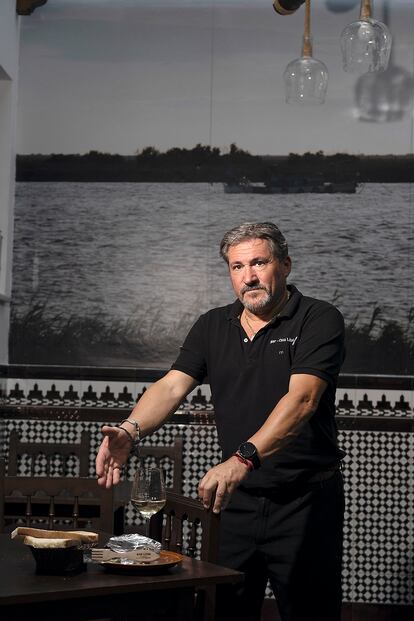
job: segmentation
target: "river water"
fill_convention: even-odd
[[[383,321],[395,320],[405,325],[409,309],[414,306],[412,279],[413,253],[413,190],[411,184],[364,184],[357,194],[313,194],[281,195],[225,194],[221,184],[81,183],[17,183],[13,273],[13,305],[21,311],[28,308],[34,299],[44,302],[49,315],[74,316],[98,315],[112,319],[128,319],[144,322],[151,316],[164,325],[182,320],[187,326],[201,311],[233,300],[225,265],[217,253],[222,233],[241,222],[270,220],[278,224],[288,240],[293,263],[291,279],[303,292],[335,303],[344,314],[347,322],[368,323],[374,307],[381,307]]]

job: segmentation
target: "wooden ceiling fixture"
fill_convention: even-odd
[[[35,9],[47,3],[47,0],[16,0],[16,11],[18,15],[26,16],[32,14]]]
[[[303,4],[304,4],[305,0],[274,0],[273,5],[275,11],[281,15],[289,15],[293,13]]]

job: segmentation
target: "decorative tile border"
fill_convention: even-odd
[[[93,380],[89,379],[79,380],[7,378],[4,382],[3,404],[8,405],[32,405],[110,408],[132,408],[152,382],[130,382]],[[395,417],[407,417],[414,416],[414,396],[411,390],[402,390],[354,389],[338,388],[336,402],[338,415],[347,415]],[[211,393],[208,385],[201,385],[188,395],[178,411],[192,410],[212,411]]]
[[[125,383],[125,382],[93,380],[80,380],[76,382],[72,380],[8,378],[4,383],[4,405],[30,405],[88,407],[107,408],[120,408],[133,407],[151,383],[147,382]],[[212,410],[210,386],[204,385],[195,389],[183,402],[179,410]]]

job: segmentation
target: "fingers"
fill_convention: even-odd
[[[96,459],[96,473],[98,476],[98,484],[100,479],[104,475],[105,471],[105,464],[107,457],[109,439],[108,437],[104,437],[98,452]]]
[[[228,502],[230,495],[227,488],[227,484],[224,482],[222,482],[217,485],[216,491],[213,508],[213,513],[219,513],[225,507]]]
[[[199,485],[198,495],[203,504],[204,509],[209,509],[211,504],[212,498],[215,492],[217,485],[216,481],[209,482],[207,475],[202,479]]]
[[[228,501],[229,495],[228,482],[224,479],[220,480],[217,473],[213,469],[207,473],[200,483],[199,488],[199,497],[202,502],[205,509],[209,509],[212,507],[213,513],[219,513]]]
[[[121,475],[123,471],[123,468],[120,466],[113,466],[112,471],[112,473],[113,485],[117,485],[120,481],[121,479]]]
[[[104,475],[99,477],[98,477],[97,481],[98,485],[102,486],[106,486],[106,475]]]
[[[130,444],[118,428],[105,425],[101,428],[104,436],[96,458],[96,472],[98,479],[98,484],[109,489],[114,485],[118,484],[121,478],[122,468],[128,457],[130,448]]]
[[[205,509],[210,509],[211,506],[214,513],[219,513],[227,504],[229,500],[231,492],[230,493],[231,486],[228,485],[226,481],[219,481],[215,480],[205,481],[204,480],[200,483],[199,492],[199,496]]]
[[[98,479],[98,485],[104,486],[108,489],[119,483],[123,469],[122,464],[111,454],[109,438],[107,435],[103,440],[96,458],[96,472]]]
[[[209,470],[200,482],[198,493],[199,497],[202,502],[205,509],[212,509],[214,513],[219,513],[227,505],[231,495],[237,487],[241,481],[245,478],[249,471],[244,464],[240,464],[237,459],[230,459],[216,466]]]
[[[112,466],[109,466],[107,471],[106,474],[106,480],[105,485],[106,489],[110,489],[113,486],[114,482],[114,474]]]
[[[123,471],[122,466],[118,465],[114,465],[109,463],[105,463],[103,467],[103,472],[98,478],[98,484],[105,487],[109,489],[120,482]]]

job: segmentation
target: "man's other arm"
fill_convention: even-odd
[[[327,386],[326,381],[314,375],[306,374],[293,374],[290,379],[288,392],[283,396],[260,429],[248,440],[256,446],[260,459],[265,459],[291,442],[298,434],[302,426],[313,414],[317,408],[321,397]]]
[[[314,375],[308,374],[293,374],[290,379],[288,392],[282,397],[258,431],[247,440],[256,446],[260,459],[263,460],[280,450],[298,434],[302,426],[312,415],[316,410],[320,399],[327,386],[326,381]],[[224,507],[232,493],[247,475],[249,471],[247,467],[236,458],[232,456],[224,462],[210,469],[202,479],[199,486],[199,496],[205,508],[213,506],[213,510],[216,514]]]

